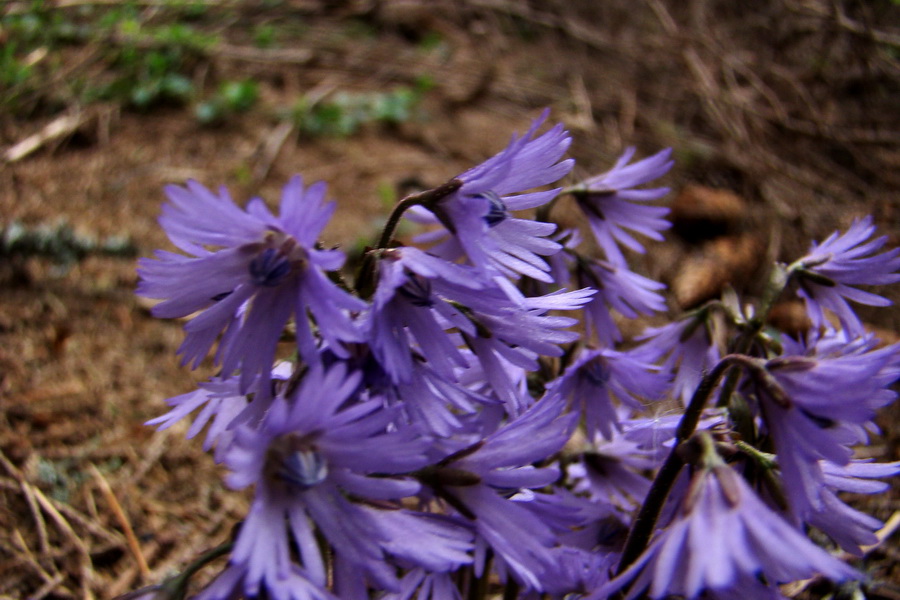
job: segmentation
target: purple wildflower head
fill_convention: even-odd
[[[664,326],[647,328],[639,340],[645,341],[634,353],[642,356],[643,360],[652,363],[663,359],[662,366],[673,374],[672,396],[686,405],[697,388],[705,372],[714,367],[721,357],[713,321],[707,311],[702,309],[679,320]]]
[[[895,378],[888,380],[881,374],[886,370],[893,372],[897,357],[897,347],[887,347],[867,352],[822,358],[796,357],[779,357],[765,362],[765,376],[756,378],[759,408],[766,431],[771,435],[777,452],[786,494],[793,515],[800,519],[822,508],[822,487],[824,479],[820,461],[825,460],[840,465],[847,465],[852,456],[851,445],[866,441],[864,427],[874,417],[876,409],[896,398],[896,393],[885,389]]]
[[[536,132],[548,115],[546,111],[521,138],[514,136],[505,150],[456,178],[463,183],[459,190],[429,207],[432,215],[423,210],[411,213],[411,217],[421,222],[439,222],[445,229],[420,237],[422,241],[444,240],[431,252],[451,260],[464,257],[477,268],[511,277],[523,274],[549,283],[548,266],[541,256],[553,255],[561,246],[545,237],[555,232],[555,224],[515,218],[512,212],[538,207],[553,199],[559,190],[519,193],[555,182],[568,173],[574,164],[571,159],[560,160],[572,140],[560,123],[538,137]]]
[[[659,532],[638,560],[590,599],[601,598],[633,581],[627,599],[637,598],[647,589],[650,598],[657,599],[675,595],[692,600],[706,590],[714,593],[737,589],[748,582],[763,580],[770,585],[803,579],[819,574],[833,580],[851,579],[860,576],[855,570],[834,558],[764,504],[740,475],[716,457],[716,461],[695,473],[671,523]]]
[[[485,286],[496,287],[493,281],[485,280],[481,272],[469,266],[451,263],[412,247],[400,247],[381,251],[378,263],[379,280],[367,320],[370,346],[378,361],[394,382],[408,382],[412,376],[415,359],[421,359],[445,379],[455,380],[454,370],[469,366],[456,346],[460,343],[445,331],[468,323],[454,303],[465,303],[469,298],[478,297]]]
[[[639,186],[648,183],[666,174],[675,162],[671,160],[671,148],[629,165],[628,164],[636,150],[632,147],[626,150],[609,172],[588,179],[570,189],[576,196],[579,206],[586,215],[597,242],[604,251],[608,260],[617,265],[624,266],[626,262],[618,244],[638,252],[644,252],[643,246],[626,230],[630,230],[656,240],[663,240],[659,232],[669,228],[671,224],[663,217],[669,213],[668,207],[648,206],[639,203],[657,200],[669,192],[669,188],[633,189]]]
[[[559,478],[559,471],[554,467],[535,467],[531,464],[544,459],[561,449],[571,434],[577,414],[563,414],[564,404],[560,399],[545,398],[482,440],[443,459],[431,473],[427,481],[435,495],[444,500],[462,516],[470,520],[476,532],[476,572],[480,577],[485,566],[484,561],[488,547],[494,551],[497,565],[513,574],[516,579],[530,589],[543,590],[547,582],[557,579],[558,565],[552,550],[559,545],[558,534],[539,516],[540,510],[529,510],[526,500],[509,498],[520,490],[545,487]]]
[[[585,418],[585,426],[589,437],[597,433],[608,439],[612,438],[614,428],[620,429],[619,416],[613,401],[617,400],[624,406],[636,411],[644,409],[643,400],[657,401],[668,388],[668,379],[659,375],[659,368],[629,354],[607,349],[584,349],[561,377],[548,386],[548,393],[561,395],[578,408]]]
[[[879,520],[844,503],[838,496],[838,492],[850,492],[860,494],[871,494],[885,492],[891,485],[879,479],[896,476],[900,471],[900,462],[886,463],[874,463],[867,460],[858,460],[842,466],[826,461],[820,461],[824,483],[820,493],[821,502],[819,508],[808,515],[805,520],[809,524],[824,532],[844,550],[860,557],[864,554],[862,546],[876,545],[879,541],[874,532],[883,525]]]
[[[614,320],[612,310],[629,319],[634,319],[641,315],[647,316],[666,310],[665,300],[658,292],[666,287],[664,284],[650,279],[629,270],[625,264],[616,264],[600,260],[587,261],[579,259],[576,271],[576,277],[579,285],[596,288],[597,292],[585,309],[585,319],[589,334],[595,335],[600,343],[610,346],[622,340],[622,336]]]
[[[273,362],[277,343],[290,316],[295,315],[298,348],[307,360],[315,356],[316,340],[310,327],[308,312],[315,318],[320,336],[338,353],[342,342],[362,339],[347,311],[361,310],[366,304],[337,288],[324,273],[341,267],[345,257],[338,250],[319,250],[315,242],[333,212],[333,203],[324,203],[325,185],[319,182],[305,189],[301,177],[293,177],[283,190],[279,216],[274,216],[259,197],[251,200],[244,211],[237,207],[223,188],[218,197],[195,181],[189,181],[186,188],[171,185],[165,189],[171,203],[164,206],[160,222],[174,244],[190,256],[158,251],[155,259],[140,260],[138,294],[164,300],[151,311],[156,316],[166,318],[184,317],[200,311],[185,327],[187,335],[178,352],[196,368],[220,334],[224,334],[215,359],[227,376],[241,369],[241,391],[246,391],[257,376],[267,375]]]
[[[388,425],[394,421],[397,410],[384,410],[380,399],[353,401],[361,379],[359,371],[348,372],[340,362],[327,370],[315,363],[289,397],[278,396],[259,427],[240,426],[223,460],[231,471],[226,480],[232,489],[255,485],[255,498],[232,552],[231,563],[246,566],[248,586],[287,574],[294,564],[288,535],[299,550],[299,560],[308,578],[317,585],[326,585],[325,558],[316,533],[320,532],[340,560],[352,566],[355,575],[346,577],[350,586],[359,579],[382,589],[396,589],[397,562],[440,572],[470,562],[471,532],[455,525],[404,511],[397,501],[420,491],[417,481],[393,476],[425,467],[427,442],[410,429],[388,431]],[[406,535],[416,529],[418,536]]]
[[[790,271],[797,278],[799,285],[797,292],[804,300],[814,327],[818,328],[825,323],[824,310],[829,310],[836,314],[844,329],[855,335],[863,334],[862,323],[846,301],[850,300],[862,304],[874,306],[886,306],[891,302],[879,295],[852,287],[859,285],[883,285],[900,281],[900,247],[876,255],[888,241],[886,236],[870,239],[876,229],[870,216],[862,219],[855,220],[844,234],[835,232],[820,244],[813,244],[808,254],[791,265]]]
[[[623,520],[642,503],[652,483],[643,474],[659,466],[658,453],[620,435],[616,435],[610,440],[597,439],[594,447],[583,453],[579,461],[568,466],[568,474],[573,480],[575,492],[586,493],[591,500],[605,509],[606,513],[615,514]]]

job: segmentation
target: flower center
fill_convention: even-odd
[[[606,361],[602,357],[598,356],[581,366],[581,372],[587,379],[590,383],[598,387],[605,387],[611,377],[611,373]]]
[[[304,248],[298,245],[294,238],[281,232],[270,231],[257,254],[250,262],[249,269],[252,280],[257,285],[267,287],[275,287],[279,285],[291,274],[303,268],[307,262],[308,256]]]
[[[266,470],[271,480],[282,483],[297,491],[305,491],[324,481],[328,475],[328,465],[326,460],[318,450],[309,435],[301,437],[291,434],[280,438],[274,441],[269,449],[266,464]]]
[[[431,298],[431,282],[423,277],[413,273],[407,272],[407,282],[398,289],[398,293],[411,302],[414,306],[428,308],[432,307],[435,304]]]
[[[490,228],[494,227],[509,217],[509,213],[505,205],[499,196],[493,190],[476,195],[476,197],[482,198],[488,201],[489,205],[487,214],[483,218]]]

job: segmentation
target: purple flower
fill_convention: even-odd
[[[559,291],[544,296],[511,298],[499,290],[489,294],[487,290],[476,296],[472,295],[467,301],[469,323],[459,325],[466,344],[478,358],[484,370],[485,376],[497,394],[506,403],[510,414],[518,414],[522,407],[515,383],[508,373],[507,363],[528,371],[538,370],[537,360],[538,355],[561,356],[563,351],[558,345],[577,340],[580,334],[565,329],[577,323],[576,319],[546,314],[552,310],[574,310],[584,305],[595,292],[591,289],[586,288],[569,292]]]
[[[414,598],[418,600],[462,600],[459,588],[449,573],[428,573],[421,569],[415,569],[406,574],[400,581],[400,591],[396,593],[390,593],[380,596],[381,600],[410,600]]]
[[[485,286],[477,271],[439,259],[415,248],[404,247],[384,251],[378,264],[379,281],[368,318],[370,346],[378,361],[395,382],[407,382],[412,376],[414,352],[422,357],[434,371],[446,379],[454,379],[454,368],[465,368],[467,364],[454,342],[445,330],[464,319],[457,309],[442,295],[442,283],[448,283],[472,294]]]
[[[579,260],[576,272],[576,277],[579,285],[593,287],[598,291],[590,303],[585,308],[585,319],[589,334],[595,334],[600,342],[609,346],[623,339],[610,311],[615,310],[626,318],[633,319],[641,315],[649,315],[666,310],[665,299],[657,292],[667,286],[631,271],[623,263],[619,265],[599,260],[589,261]]]
[[[619,418],[613,400],[617,400],[625,406],[637,411],[644,409],[642,399],[654,401],[659,399],[668,388],[668,381],[657,373],[660,369],[629,354],[607,349],[583,349],[577,358],[558,379],[548,385],[547,393],[560,395],[579,408],[585,419],[585,427],[590,438],[597,432],[608,439],[612,439],[614,427],[620,429]]]
[[[185,187],[167,186],[166,192],[172,202],[164,206],[160,222],[174,244],[190,256],[158,251],[155,259],[140,260],[138,295],[165,300],[153,308],[153,315],[165,318],[185,317],[201,310],[185,327],[187,335],[178,352],[195,368],[203,359],[219,335],[224,334],[215,359],[226,376],[241,370],[241,391],[246,392],[257,375],[267,375],[274,359],[276,346],[290,315],[295,315],[298,348],[307,361],[315,357],[316,339],[310,325],[308,313],[315,319],[319,334],[337,354],[342,352],[340,341],[358,341],[362,339],[347,311],[360,311],[366,304],[336,287],[326,276],[325,271],[339,269],[345,258],[338,250],[317,250],[316,240],[333,212],[334,203],[324,203],[325,185],[321,182],[304,189],[301,177],[293,177],[283,190],[279,217],[274,216],[259,197],[251,200],[244,211],[237,207],[223,188],[219,197],[192,180]]]
[[[714,592],[736,590],[761,576],[770,584],[780,584],[821,574],[835,581],[859,577],[858,573],[817,546],[760,500],[742,477],[718,459],[718,464],[704,468],[695,474],[673,521],[664,529],[660,530],[642,555],[620,575],[588,598],[598,600],[632,582],[627,599],[635,598],[649,588],[649,597],[655,599],[676,595],[690,600],[699,597],[704,590]]]
[[[897,347],[887,347],[865,353],[817,359],[802,357],[780,357],[765,362],[767,378],[757,382],[757,397],[763,422],[775,445],[787,496],[793,516],[804,520],[809,513],[822,510],[821,490],[824,478],[819,460],[826,460],[839,465],[847,465],[852,456],[851,445],[866,441],[863,427],[874,417],[876,409],[893,400],[895,393],[885,389],[894,380],[886,381],[881,372],[887,369],[893,372],[897,357]]]
[[[580,493],[586,493],[592,501],[606,508],[607,512],[623,517],[641,505],[652,483],[642,473],[651,471],[659,466],[658,453],[641,447],[619,435],[608,441],[599,438],[594,448],[583,453],[579,461],[568,466],[568,473],[574,483],[573,491]]]
[[[579,206],[586,215],[590,226],[598,243],[611,263],[625,267],[626,261],[616,242],[638,252],[644,252],[643,246],[626,230],[630,230],[659,241],[663,239],[659,232],[669,228],[671,224],[664,217],[670,210],[666,207],[637,204],[658,199],[669,192],[669,188],[632,189],[656,179],[667,173],[674,163],[670,158],[672,149],[667,149],[630,165],[626,164],[634,156],[635,150],[632,146],[626,150],[611,170],[604,174],[593,177],[568,189],[576,196]]]
[[[574,164],[571,159],[560,160],[572,140],[560,123],[540,136],[534,137],[547,116],[546,112],[532,124],[528,132],[521,139],[514,136],[505,150],[476,167],[458,176],[462,184],[458,191],[428,207],[432,214],[420,209],[407,214],[414,220],[425,223],[439,222],[444,229],[416,238],[421,241],[444,240],[430,251],[450,260],[465,256],[471,264],[480,269],[514,278],[521,274],[549,283],[548,266],[541,257],[556,253],[561,246],[547,238],[557,227],[553,224],[513,217],[512,212],[541,206],[555,197],[560,189],[527,193],[519,192],[553,183],[568,173]]]
[[[900,471],[900,462],[886,463],[873,463],[866,460],[852,461],[843,467],[826,461],[820,461],[824,484],[820,492],[821,506],[806,517],[806,522],[824,532],[846,551],[859,556],[864,554],[862,546],[878,544],[878,537],[873,533],[883,525],[878,519],[854,509],[841,501],[836,493],[845,492],[872,494],[884,492],[891,486],[887,483],[876,479],[896,476]]]
[[[214,376],[209,382],[201,383],[198,390],[170,398],[165,401],[173,408],[167,413],[148,421],[144,425],[157,425],[160,431],[167,429],[183,419],[199,408],[201,409],[188,430],[186,437],[191,439],[201,432],[206,425],[210,424],[202,447],[206,452],[215,445],[217,458],[227,448],[233,438],[234,429],[239,423],[246,422],[257,423],[271,404],[272,396],[268,387],[260,387],[253,396],[252,403],[248,396],[240,392],[238,377],[223,378]],[[290,378],[292,363],[282,362],[271,371],[272,380],[282,382]]]
[[[536,512],[527,507],[528,500],[515,500],[508,497],[523,489],[542,488],[554,482],[560,475],[554,467],[533,467],[532,463],[545,459],[561,449],[571,434],[577,414],[562,415],[564,404],[560,401],[545,398],[483,440],[442,460],[425,481],[437,497],[444,500],[462,516],[468,518],[477,533],[475,563],[477,576],[482,576],[487,549],[492,549],[500,568],[512,572],[517,580],[532,589],[543,590],[546,582],[552,581],[558,568],[552,549],[559,545],[558,535]]]
[[[638,339],[645,342],[633,353],[641,355],[646,362],[655,362],[664,358],[662,365],[674,375],[672,395],[686,405],[689,401],[706,372],[717,364],[721,357],[718,346],[715,342],[713,324],[707,312],[702,309],[677,321],[658,328],[648,328]]]
[[[234,489],[255,485],[255,498],[232,551],[231,564],[246,565],[245,586],[281,579],[292,570],[290,534],[308,579],[318,586],[327,586],[326,562],[316,532],[320,532],[338,559],[350,569],[346,577],[337,582],[336,591],[341,597],[352,597],[344,589],[356,589],[359,581],[387,591],[397,588],[396,571],[398,564],[446,571],[471,561],[471,532],[443,520],[402,510],[397,500],[416,494],[421,486],[411,479],[396,476],[425,467],[428,442],[409,429],[395,430],[387,426],[396,420],[397,410],[384,410],[380,399],[353,401],[361,379],[359,371],[348,373],[341,362],[326,371],[316,362],[290,397],[278,396],[259,427],[240,426],[223,460],[230,471],[226,481]]]
[[[863,334],[863,325],[846,300],[873,306],[890,306],[890,301],[880,295],[850,287],[858,285],[883,285],[900,281],[900,247],[878,254],[874,254],[884,247],[887,240],[886,236],[870,239],[876,229],[870,216],[862,219],[855,220],[845,234],[835,232],[820,244],[813,244],[808,254],[789,267],[789,271],[796,276],[799,284],[797,294],[804,299],[814,327],[818,328],[825,323],[824,309],[828,309],[837,315],[844,329],[855,335]]]
[[[248,565],[241,563],[231,563],[220,574],[192,599],[197,600],[234,600],[238,598],[256,598],[260,596],[261,588],[265,590],[267,598],[274,600],[339,600],[320,585],[310,580],[306,572],[296,565],[291,565],[286,571],[275,576],[268,573],[264,580],[254,579],[251,575]]]

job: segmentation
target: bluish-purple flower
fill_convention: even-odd
[[[887,347],[867,352],[822,358],[796,357],[779,357],[765,362],[766,377],[757,379],[757,397],[763,422],[775,445],[786,493],[793,515],[802,520],[809,514],[822,508],[822,488],[824,479],[820,461],[825,460],[840,465],[848,465],[853,453],[851,445],[866,441],[863,427],[871,421],[876,410],[894,399],[897,394],[884,388],[893,382],[882,375],[885,370],[893,372],[897,361],[897,347]]]
[[[621,334],[614,320],[612,312],[614,310],[626,318],[634,319],[641,315],[649,316],[666,310],[665,300],[658,292],[667,286],[629,270],[624,263],[618,265],[610,262],[599,260],[587,261],[579,259],[576,271],[576,278],[579,285],[593,287],[598,291],[584,309],[585,319],[589,334],[595,334],[600,343],[609,346],[622,340]]]
[[[584,417],[587,434],[592,438],[597,432],[608,439],[612,438],[614,428],[621,429],[615,400],[635,411],[644,410],[643,400],[654,401],[660,399],[668,387],[667,378],[659,375],[659,368],[629,354],[608,349],[584,349],[560,377],[548,386],[548,393],[560,395],[577,408]]]
[[[760,586],[760,576],[770,585],[804,579],[819,574],[836,581],[860,577],[855,570],[834,558],[762,502],[742,477],[720,460],[715,466],[705,467],[695,474],[672,522],[658,532],[642,555],[617,578],[587,598],[598,600],[632,582],[627,600],[639,597],[645,590],[653,600],[674,595],[693,600],[706,590],[713,592],[744,589],[739,587],[754,582]]]
[[[240,426],[223,460],[230,471],[226,481],[234,489],[255,485],[255,498],[232,551],[231,564],[246,565],[245,586],[253,586],[286,576],[294,566],[291,547],[295,546],[305,574],[315,585],[326,587],[328,576],[319,532],[337,558],[349,569],[344,579],[335,582],[335,591],[342,597],[355,597],[345,591],[369,584],[383,590],[397,589],[397,566],[419,566],[434,571],[446,571],[470,562],[471,532],[439,518],[407,511],[396,501],[416,494],[420,487],[415,480],[398,476],[426,466],[428,442],[412,430],[389,427],[397,417],[396,409],[385,409],[379,399],[353,401],[361,379],[360,372],[348,372],[340,362],[326,371],[318,364],[313,364],[296,391],[277,397],[259,427]]]
[[[639,338],[643,343],[635,353],[641,355],[646,362],[654,362],[663,359],[662,365],[673,374],[672,396],[687,404],[702,379],[704,373],[713,368],[721,356],[714,334],[713,325],[707,313],[702,310],[664,326],[648,328]]]
[[[549,283],[548,266],[542,257],[558,252],[560,246],[546,237],[555,231],[557,225],[513,217],[512,212],[538,207],[550,201],[558,194],[559,188],[546,191],[518,193],[556,182],[570,171],[574,163],[571,159],[561,160],[572,139],[560,123],[538,137],[537,131],[547,117],[546,111],[521,138],[514,137],[505,150],[456,178],[463,183],[458,191],[428,207],[432,214],[422,210],[412,212],[409,217],[423,223],[439,222],[443,226],[441,230],[416,238],[421,241],[442,241],[430,251],[451,261],[464,256],[476,268],[514,278],[522,274]]]
[[[644,252],[644,247],[630,234],[629,230],[658,241],[663,239],[659,232],[669,228],[671,224],[664,218],[670,210],[666,207],[640,204],[658,199],[669,192],[669,188],[633,189],[665,175],[675,162],[671,160],[671,149],[664,150],[652,156],[628,165],[636,150],[631,146],[623,154],[609,172],[588,179],[569,189],[575,194],[579,206],[586,215],[590,226],[598,243],[605,253],[609,262],[619,266],[626,266],[626,261],[618,244],[638,252]]]
[[[473,268],[454,264],[411,247],[404,247],[382,251],[378,264],[379,280],[372,302],[372,307],[367,319],[370,346],[379,363],[395,382],[408,382],[412,376],[415,355],[420,356],[437,373],[447,379],[454,380],[454,369],[467,367],[467,363],[457,348],[456,342],[444,331],[459,324],[462,315],[441,292],[445,291],[443,283],[450,284],[463,293],[453,295],[477,294],[486,284]]]
[[[517,580],[529,588],[540,590],[557,576],[558,567],[552,549],[559,546],[558,536],[550,526],[527,506],[527,501],[511,499],[512,495],[522,489],[542,488],[554,482],[560,475],[555,467],[533,467],[532,463],[545,459],[561,449],[571,434],[577,414],[561,414],[565,404],[559,400],[545,398],[480,442],[443,459],[427,481],[436,496],[446,501],[463,517],[468,518],[476,532],[476,574],[481,576],[485,567],[486,549],[492,549],[503,569],[512,572]]]
[[[797,292],[804,300],[814,327],[818,328],[825,323],[824,309],[829,310],[836,314],[845,330],[855,335],[863,334],[862,323],[847,301],[874,306],[888,306],[890,301],[879,295],[852,287],[859,285],[883,285],[900,281],[900,247],[876,255],[888,241],[886,236],[870,239],[876,229],[869,216],[854,221],[846,232],[842,234],[835,232],[820,244],[813,244],[808,254],[791,265],[790,270],[797,278],[799,285]]]
[[[299,176],[292,178],[283,190],[279,216],[274,216],[259,197],[251,200],[244,211],[237,207],[223,188],[218,197],[195,181],[188,182],[187,187],[169,186],[165,189],[171,203],[164,206],[160,222],[174,244],[189,256],[158,250],[156,258],[140,260],[138,295],[164,300],[151,310],[155,316],[166,318],[184,317],[201,311],[184,326],[187,335],[179,350],[184,362],[197,367],[218,337],[223,336],[215,359],[226,376],[241,370],[241,391],[247,391],[256,376],[267,375],[275,356],[276,345],[291,315],[295,316],[298,348],[306,359],[314,358],[318,335],[340,354],[342,341],[358,341],[362,338],[348,312],[364,309],[365,303],[336,287],[325,274],[340,267],[345,259],[340,251],[317,249],[317,238],[333,213],[334,203],[325,203],[325,185],[319,182],[305,189]],[[311,329],[309,314],[316,320],[317,332]]]
[[[858,460],[842,466],[826,461],[820,461],[824,484],[820,492],[821,505],[806,517],[806,522],[824,532],[844,550],[858,556],[865,554],[862,547],[878,543],[878,537],[873,533],[883,525],[879,520],[844,503],[838,496],[838,492],[850,492],[858,494],[869,494],[882,493],[891,486],[887,483],[878,479],[896,476],[900,471],[900,462],[886,463],[876,463],[865,460]]]

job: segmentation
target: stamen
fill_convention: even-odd
[[[489,208],[488,212],[483,218],[489,227],[494,227],[509,217],[509,213],[505,205],[499,196],[494,191],[490,191],[474,196],[486,199],[489,203]]]
[[[407,282],[398,289],[398,293],[410,301],[415,306],[429,308],[434,305],[431,295],[431,282],[423,277],[413,273],[408,273]]]
[[[581,373],[587,378],[589,382],[598,387],[605,387],[611,377],[611,373],[606,360],[605,361],[602,356],[598,356],[581,366]]]
[[[326,460],[314,449],[308,448],[294,451],[283,458],[281,465],[276,474],[281,480],[302,490],[306,490],[311,488],[325,480],[328,474],[328,466]]]
[[[280,284],[291,272],[291,263],[287,256],[281,251],[273,248],[265,248],[262,252],[255,257],[250,263],[249,268],[251,275],[255,284],[268,287],[274,287]]]

